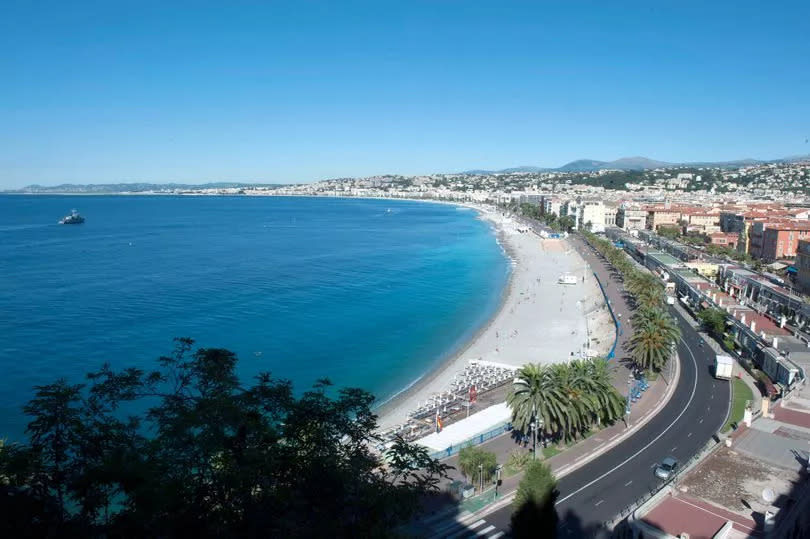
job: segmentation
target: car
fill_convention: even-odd
[[[655,469],[655,476],[660,479],[667,480],[671,478],[674,475],[678,468],[678,463],[676,459],[672,457],[666,457]]]

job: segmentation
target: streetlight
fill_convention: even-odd
[[[480,486],[480,492],[483,492],[483,465],[481,464],[478,465],[479,470]]]
[[[497,500],[498,492],[498,487],[500,483],[500,479],[501,473],[503,466],[499,463],[496,467],[496,477],[495,490],[495,494],[494,496]]]
[[[631,389],[632,381],[632,374],[628,378],[628,391],[626,409],[626,420],[627,428],[631,427],[630,426],[631,400],[632,396],[632,387]]]
[[[536,425],[536,407],[533,403],[533,411],[531,420],[530,425],[532,431],[533,441],[533,460],[536,460],[536,437],[537,432]]]

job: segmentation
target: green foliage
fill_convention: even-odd
[[[515,470],[521,470],[527,466],[531,461],[531,456],[528,452],[518,449],[514,449],[510,454],[509,459],[507,465],[511,468]]]
[[[547,437],[560,437],[568,441],[588,430],[593,424],[611,424],[622,416],[625,400],[611,384],[612,367],[605,358],[595,358],[588,360],[576,360],[566,364],[528,364],[518,371],[513,387],[507,396],[507,403],[512,411],[512,423],[519,431],[528,433],[533,416],[537,418],[538,431]]]
[[[0,521],[0,529],[9,537],[25,535],[70,537],[161,536],[383,537],[416,511],[421,496],[436,489],[448,467],[430,458],[426,449],[397,440],[387,452],[385,461],[371,449],[377,444],[375,416],[370,409],[374,397],[359,389],[334,390],[326,379],[296,398],[290,383],[261,373],[250,386],[236,379],[237,356],[224,349],[192,349],[193,341],[179,338],[174,355],[159,358],[160,369],[149,373],[133,368],[117,372],[106,365],[98,372],[89,374],[86,385],[70,385],[64,380],[36,388],[36,396],[24,409],[30,417],[28,444],[5,446],[0,451],[0,479],[15,491],[15,519]],[[147,411],[125,419],[121,409]]]
[[[554,505],[558,496],[556,488],[556,481],[549,467],[545,463],[534,461],[529,465],[525,474],[519,485],[514,502],[514,510],[511,522],[511,535],[516,538],[531,537],[556,537],[558,519]]]
[[[726,246],[716,245],[707,245],[706,250],[709,254],[717,256],[725,257],[742,262],[751,262],[752,260],[751,256],[746,253],[731,248]]]
[[[671,239],[677,239],[680,235],[681,228],[674,226],[659,226],[657,230],[657,234],[664,237]]]
[[[586,239],[619,271],[623,274],[627,291],[634,297],[638,309],[631,319],[634,333],[630,340],[630,351],[635,362],[642,368],[658,371],[665,366],[670,356],[672,348],[680,336],[680,331],[675,321],[664,309],[664,286],[655,275],[635,269],[624,253],[609,242],[598,238],[592,234],[584,232]]]
[[[558,221],[558,226],[559,230],[567,232],[571,232],[573,230],[575,222],[575,217],[566,215],[559,218]]]
[[[660,371],[666,364],[669,359],[673,347],[680,336],[680,330],[673,318],[659,307],[653,307],[645,306],[635,313],[632,319],[634,332],[630,340],[630,350],[635,363],[642,368]]]
[[[709,308],[703,310],[698,313],[697,317],[704,329],[714,336],[718,338],[722,339],[725,332],[727,315],[722,309],[716,308]]]
[[[472,482],[478,487],[482,472],[484,484],[488,483],[495,473],[497,462],[495,453],[486,451],[479,447],[473,446],[469,446],[461,449],[458,456],[459,466],[459,470]]]
[[[538,205],[526,203],[521,203],[519,207],[522,215],[530,218],[537,219],[542,219],[543,216],[541,208]]]

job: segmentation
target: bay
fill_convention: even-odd
[[[298,392],[327,376],[338,386],[362,387],[374,393],[381,402],[396,394],[452,354],[494,314],[509,276],[509,264],[490,227],[466,207],[409,201],[326,198],[153,196],[0,196],[0,438],[20,439],[27,421],[20,409],[33,395],[33,386],[64,377],[75,384],[106,361],[117,368],[135,366],[150,370],[158,356],[171,353],[173,337],[192,337],[198,346],[230,348],[240,356],[239,375],[246,380],[264,370],[293,381]],[[75,207],[87,220],[83,225],[58,225],[57,220]]]

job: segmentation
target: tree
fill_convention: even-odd
[[[575,217],[567,215],[566,216],[560,217],[558,221],[561,230],[567,232],[571,232],[574,227],[575,223]]]
[[[657,308],[663,305],[664,297],[664,288],[660,280],[654,274],[640,271],[634,270],[628,275],[627,282],[627,290],[634,296],[637,306],[641,308]]]
[[[513,424],[521,432],[529,432],[532,418],[536,419],[538,430],[546,437],[558,437],[569,440],[587,431],[595,424],[610,424],[620,418],[624,412],[625,400],[611,384],[611,368],[605,358],[594,358],[587,360],[575,360],[567,364],[542,365],[528,364],[520,370],[507,397],[507,404],[511,407]]]
[[[88,375],[88,385],[71,385],[63,380],[37,388],[37,395],[24,409],[33,418],[29,425],[30,443],[0,448],[0,476],[5,490],[13,489],[21,515],[15,522],[37,522],[37,536],[56,535],[66,537],[137,536],[183,537],[188,536],[383,537],[415,512],[424,493],[436,492],[441,478],[446,477],[448,466],[430,458],[426,448],[396,440],[383,456],[376,452],[376,417],[371,410],[373,396],[359,389],[335,389],[324,379],[299,396],[294,395],[291,384],[262,372],[252,384],[245,384],[236,377],[237,356],[225,349],[196,349],[190,339],[178,339],[174,355],[159,358],[160,369],[149,373],[133,368],[118,372],[108,366]],[[20,536],[14,520],[0,521],[0,530],[8,536]],[[121,409],[145,411],[123,421]]]
[[[513,505],[514,509],[511,519],[511,534],[517,539],[533,537],[556,537],[558,519],[555,507],[555,503],[559,493],[556,489],[556,480],[546,464],[538,461],[534,461],[528,465],[525,475],[519,485]]]
[[[539,432],[547,434],[562,430],[565,423],[564,418],[567,412],[567,402],[563,391],[548,365],[538,364],[528,364],[521,368],[517,373],[512,389],[507,396],[507,405],[512,409],[512,422],[515,428],[521,432],[525,433],[529,432],[532,419],[537,420]],[[542,427],[538,424],[542,421]]]
[[[480,480],[487,484],[493,476],[497,466],[496,453],[486,451],[481,448],[473,446],[463,447],[459,452],[458,463],[459,469],[464,475],[469,480],[478,486]]]
[[[726,314],[723,310],[715,308],[708,308],[699,312],[697,317],[704,329],[717,338],[722,340],[726,327]]]
[[[635,363],[643,368],[658,371],[667,363],[673,346],[680,336],[680,330],[672,318],[658,308],[646,308],[635,315],[634,333],[630,340],[630,349]]]

